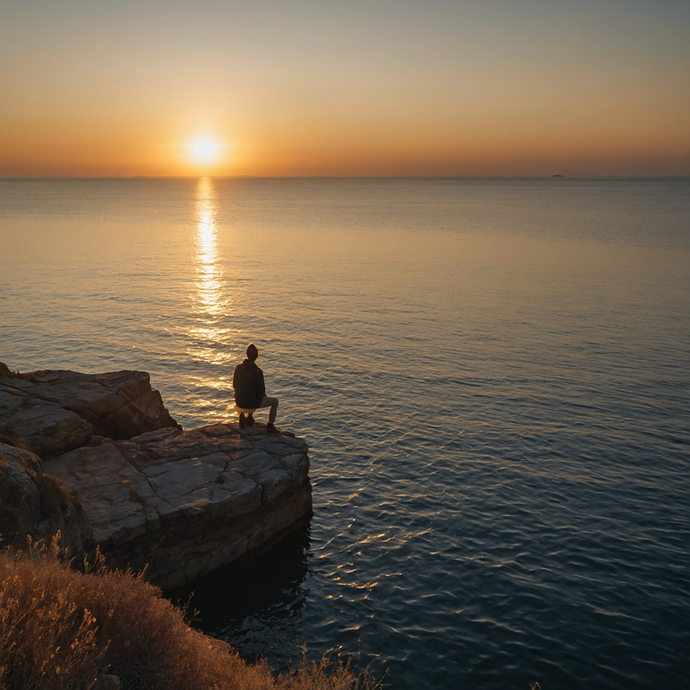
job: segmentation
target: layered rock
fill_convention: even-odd
[[[311,489],[308,477],[309,462],[306,443],[290,434],[268,435],[263,424],[240,431],[236,424],[218,424],[183,432],[164,407],[159,393],[151,389],[148,374],[128,371],[94,375],[63,371],[45,371],[16,375],[0,364],[0,437],[0,448],[9,448],[0,459],[0,500],[5,506],[4,494],[13,497],[4,514],[0,511],[0,534],[12,533],[14,542],[29,536],[41,538],[60,529],[71,553],[98,546],[111,565],[146,570],[149,579],[167,589],[183,585],[214,569],[265,548],[311,518]],[[40,489],[53,494],[53,503],[41,499]],[[41,516],[51,504],[51,517]],[[54,508],[61,505],[61,520]]]
[[[59,533],[59,544],[69,557],[84,557],[86,549],[92,546],[90,524],[80,503],[58,478],[44,472],[43,462],[33,453],[0,442],[0,534],[5,545],[24,546],[28,537],[37,542],[42,540],[48,543]]]
[[[168,429],[144,434],[129,441],[118,442],[102,439],[100,445],[78,449],[46,462],[46,470],[58,477],[77,496],[90,520],[94,539],[109,562],[118,566],[147,567],[147,578],[166,589],[181,586],[268,543],[303,524],[311,517],[311,490],[308,478],[309,466],[306,443],[300,439],[284,435],[268,435],[263,424],[241,433],[236,424],[224,423],[184,432]]]
[[[145,372],[127,371],[91,375],[63,370],[50,370],[14,375],[5,367],[0,372],[0,416],[3,422],[23,438],[27,448],[45,458],[54,456],[85,444],[90,435],[95,434],[117,439],[126,439],[141,433],[166,427],[180,428],[164,406],[159,392],[151,388],[149,374]],[[2,377],[3,372],[11,375]]]

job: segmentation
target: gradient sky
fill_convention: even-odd
[[[2,0],[0,7],[0,176],[106,176],[199,174],[252,175],[690,175],[690,2],[686,0],[428,0],[410,3],[404,0],[256,0],[242,3],[225,0]],[[211,138],[222,146],[217,161],[205,166],[194,160],[189,145],[199,138]]]

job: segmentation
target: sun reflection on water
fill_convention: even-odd
[[[218,261],[216,226],[215,220],[216,214],[216,206],[215,195],[212,181],[208,178],[201,178],[198,183],[196,197],[197,223],[196,248],[197,274],[197,299],[200,307],[199,311],[212,316],[221,313],[223,307],[222,300],[222,289],[221,281],[223,273]]]
[[[201,178],[196,188],[196,215],[197,219],[195,243],[196,251],[196,293],[193,297],[197,323],[189,329],[194,342],[189,352],[197,358],[214,365],[227,363],[234,353],[233,348],[228,346],[231,330],[223,323],[231,309],[231,300],[225,291],[225,279],[221,261],[218,253],[216,220],[217,210],[215,189],[211,178]],[[220,382],[214,381],[211,385],[216,388]]]

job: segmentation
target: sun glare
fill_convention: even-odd
[[[218,152],[219,148],[217,144],[210,140],[201,140],[196,142],[191,146],[196,155],[204,159],[211,160]]]

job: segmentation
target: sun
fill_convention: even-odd
[[[203,159],[208,160],[213,159],[217,154],[219,150],[219,146],[213,140],[203,139],[205,140],[200,140],[193,143],[192,148],[196,155]]]

